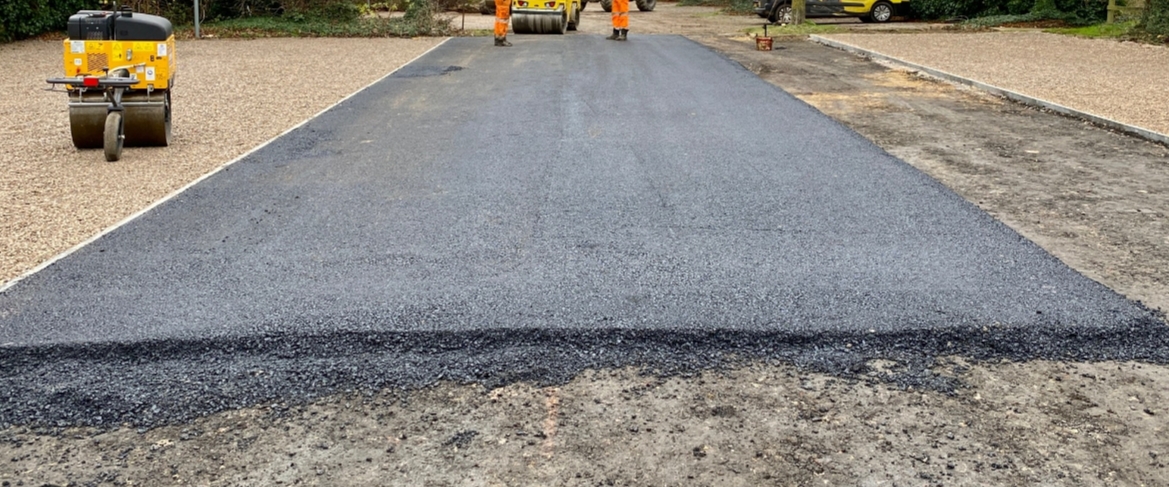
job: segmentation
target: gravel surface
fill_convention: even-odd
[[[1169,134],[1169,84],[1160,81],[1169,78],[1169,48],[1108,40],[1099,40],[1032,32],[995,32],[964,34],[838,34],[825,37],[1020,93],[1163,134]]]
[[[78,151],[71,144],[64,93],[47,91],[43,79],[60,75],[61,45],[58,41],[31,41],[0,45],[0,94],[0,129],[4,148],[0,153],[0,283],[10,280],[296,124],[361,87],[381,77],[438,44],[442,39],[281,39],[180,41],[177,47],[178,69],[174,94],[174,143],[168,148],[126,148],[119,163],[105,163],[101,150]]]

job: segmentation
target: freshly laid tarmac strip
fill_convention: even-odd
[[[454,39],[293,132],[0,294],[0,424],[151,424],[270,401],[297,401],[342,390],[421,386],[442,379],[500,384],[518,380],[561,381],[589,367],[641,366],[667,373],[720,365],[730,358],[785,359],[842,374],[863,370],[866,360],[885,357],[908,365],[902,381],[936,388],[947,384],[921,366],[938,353],[985,358],[1167,359],[1166,327],[1153,313],[1080,275],[936,182],[738,65],[680,36],[642,36],[620,45],[589,35],[517,36],[514,49],[495,49],[482,39]]]

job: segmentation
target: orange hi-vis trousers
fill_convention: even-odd
[[[628,22],[629,0],[612,0],[612,8],[611,8],[613,28],[618,29],[628,29],[629,24]]]
[[[511,0],[495,0],[495,7],[496,19],[494,27],[494,36],[497,38],[501,38],[506,37],[510,17],[509,12]]]

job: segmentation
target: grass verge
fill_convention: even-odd
[[[449,21],[433,16],[421,16],[414,18],[392,18],[364,17],[349,21],[331,21],[319,19],[294,20],[281,17],[252,17],[232,19],[206,23],[201,26],[202,34],[206,37],[237,38],[288,37],[408,37],[451,34],[452,28]],[[183,26],[176,29],[180,37],[193,37],[193,26]]]
[[[1092,38],[1127,39],[1133,36],[1136,23],[1134,20],[1129,22],[1119,22],[1111,24],[1100,24],[1078,27],[1060,28],[1044,29],[1045,32],[1079,37]]]
[[[753,0],[678,0],[677,6],[696,6],[719,7],[723,13],[732,14],[752,14],[754,7]]]
[[[801,25],[771,25],[767,26],[767,35],[773,37],[796,36],[804,36],[816,34],[830,34],[844,32],[847,30],[834,25],[820,25],[810,22],[806,22]],[[745,29],[743,32],[749,36],[764,35],[764,28],[761,26]]]

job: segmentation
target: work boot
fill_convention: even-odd
[[[620,41],[626,41],[627,39],[628,29],[620,29],[619,33],[615,40]]]
[[[498,47],[511,47],[513,44],[506,40],[506,35],[502,37],[496,37],[494,45]]]
[[[619,29],[614,28],[612,34],[605,39],[609,40],[619,40],[620,36],[621,36],[620,31]]]

